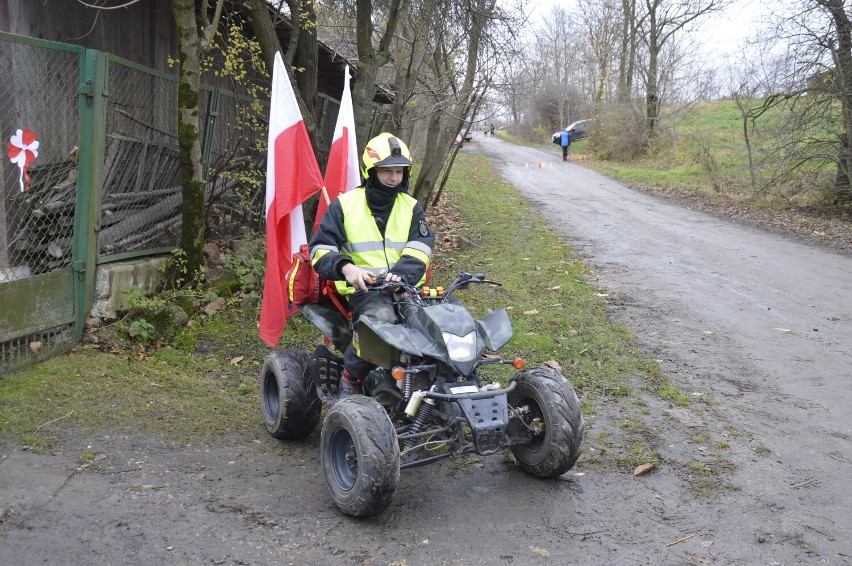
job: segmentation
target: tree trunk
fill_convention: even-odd
[[[443,138],[442,133],[442,114],[436,113],[429,117],[427,133],[427,144],[422,164],[419,171],[415,187],[412,191],[412,196],[426,208],[428,207],[429,198],[434,190],[436,181],[442,169],[444,159],[429,158],[437,155],[446,156],[447,152],[446,144],[442,142]]]
[[[429,204],[429,199],[448,155],[452,142],[464,121],[470,115],[475,97],[474,84],[477,68],[479,51],[485,28],[496,4],[496,0],[479,0],[470,9],[470,25],[465,76],[454,107],[450,113],[454,118],[449,133],[439,126],[436,138],[431,135],[433,126],[430,122],[430,136],[423,162],[423,168],[420,170],[412,194],[426,209]],[[484,90],[478,96],[485,96]],[[451,68],[444,71],[450,74]],[[436,145],[432,150],[429,145]]]
[[[837,44],[832,48],[837,76],[836,82],[841,106],[841,113],[844,127],[838,151],[838,167],[835,185],[835,190],[838,196],[845,199],[852,197],[852,182],[850,182],[850,173],[852,173],[852,148],[849,143],[848,132],[852,131],[852,24],[846,11],[843,0],[818,0],[818,3],[828,10],[833,20],[837,35]]]
[[[302,109],[306,127],[312,143],[316,147],[316,136],[317,118],[315,109],[318,91],[317,87],[318,69],[318,48],[316,30],[316,11],[312,0],[300,0],[291,2],[291,6],[298,6],[298,12],[290,13],[298,13],[298,24],[300,28],[294,62],[294,66],[299,70],[295,73],[296,83],[304,105]]]
[[[274,54],[282,49],[281,48],[270,13],[266,0],[248,0],[247,4],[250,10],[250,16],[255,37],[260,45],[267,71],[271,75],[274,63]]]
[[[265,0],[248,0],[251,13],[252,27],[260,45],[268,72],[271,74],[273,66],[274,58],[276,52],[282,51],[270,12]],[[307,129],[311,134],[316,128],[313,113],[309,111],[303,98],[301,88],[293,78],[291,66],[285,64],[291,82],[294,86],[294,92]],[[314,34],[313,48],[315,57],[318,57],[317,52],[316,38]],[[314,85],[314,94],[312,100],[316,99],[316,85]],[[291,23],[294,27],[298,25],[299,21]]]
[[[658,63],[661,46],[659,42],[660,35],[660,31],[657,26],[656,3],[649,11],[648,15],[649,21],[648,44],[648,65],[646,91],[646,127],[648,141],[653,137],[659,116],[658,75]]]
[[[622,47],[622,52],[620,56],[619,87],[618,100],[621,102],[627,102],[632,95],[633,85],[633,78],[636,55],[638,21],[636,15],[636,0],[622,0],[624,22],[622,28],[623,32]]]
[[[172,0],[172,10],[178,34],[179,48],[178,129],[179,156],[182,184],[182,222],[181,247],[186,255],[186,275],[192,278],[204,267],[203,247],[205,242],[205,216],[204,185],[199,121],[200,67],[202,43],[198,33],[194,0]]]
[[[380,40],[377,48],[373,46],[372,0],[357,0],[357,34],[356,38],[358,55],[357,72],[352,92],[356,129],[356,137],[364,143],[375,133],[370,131],[375,107],[373,100],[376,90],[376,81],[378,74],[378,70],[390,60],[389,46],[395,32],[402,0],[392,0],[388,12],[388,18],[385,30]]]

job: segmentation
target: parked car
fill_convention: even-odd
[[[594,119],[586,119],[573,122],[565,129],[569,132],[570,138],[572,143],[589,137]],[[552,139],[553,143],[559,144],[559,138],[561,135],[561,130],[553,134]]]
[[[466,135],[464,131],[461,131],[456,137],[454,143],[457,145],[462,143],[462,141],[468,142],[472,141],[473,134],[469,131]]]

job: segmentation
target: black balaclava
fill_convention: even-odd
[[[391,212],[397,194],[401,192],[407,192],[409,183],[409,167],[403,167],[403,178],[399,185],[395,187],[389,187],[381,183],[378,179],[376,173],[376,168],[369,169],[368,178],[365,183],[367,203],[371,211],[382,234],[384,234],[385,228]]]

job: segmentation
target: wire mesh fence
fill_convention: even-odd
[[[79,53],[47,49],[6,41],[0,41],[0,126],[8,151],[8,159],[0,160],[0,177],[2,184],[0,199],[0,283],[69,266],[71,261],[77,169],[76,150],[78,125]],[[13,155],[20,158],[17,163],[12,160]],[[28,157],[34,160],[25,167]]]
[[[81,48],[53,49],[29,43],[12,41],[3,35],[0,39],[0,131],[6,143],[6,159],[0,160],[0,289],[0,374],[71,346],[77,339],[74,329],[73,275],[69,272],[73,257],[78,166],[77,157]]]
[[[177,120],[177,78],[95,50],[0,33],[0,131],[7,139],[8,158],[0,163],[0,374],[72,346],[81,335],[86,297],[93,295],[95,264],[170,250],[180,241],[182,197]],[[234,238],[263,227],[268,103],[218,87],[204,86],[199,101],[208,234],[212,238]],[[339,102],[323,95],[319,100],[316,146],[330,148]],[[90,233],[97,238],[91,254],[85,242]],[[328,156],[318,155],[321,166]]]
[[[107,58],[107,103],[105,153],[100,215],[99,252],[102,257],[137,251],[175,246],[180,229],[180,212],[182,201],[177,128],[177,81],[172,77],[148,70],[112,57]]]

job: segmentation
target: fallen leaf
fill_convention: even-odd
[[[231,365],[236,365],[243,361],[246,358],[243,356],[238,356],[231,359],[230,362]]]
[[[638,466],[634,469],[633,474],[635,476],[640,476],[648,473],[656,468],[656,464],[652,463],[647,463]]]
[[[712,540],[704,540],[699,543],[700,548],[708,548],[713,545],[714,541]]]
[[[535,546],[530,546],[529,549],[534,553],[540,556],[545,558],[549,557],[549,551],[543,548]]]
[[[532,309],[534,310],[524,311],[524,314],[529,315],[534,315],[539,313],[540,312],[536,309]]]
[[[569,329],[569,333],[571,336],[575,336],[579,333],[578,332],[577,330],[572,328],[573,329]]]
[[[542,364],[558,371],[561,371],[562,368],[558,362],[554,360],[549,360],[551,361],[547,361]]]

